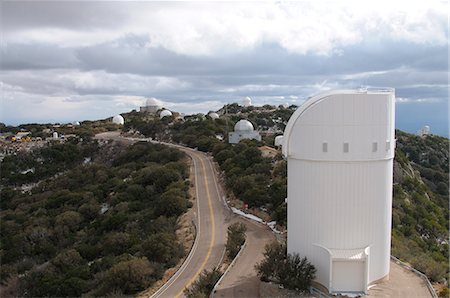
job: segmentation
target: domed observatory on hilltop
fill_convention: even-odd
[[[317,269],[315,284],[326,288],[331,293],[367,293],[368,286],[388,278],[390,267],[391,224],[392,202],[393,162],[395,146],[394,112],[395,100],[394,91],[390,89],[367,91],[336,91],[323,94],[310,98],[291,116],[284,133],[282,151],[287,160],[288,170],[288,231],[287,244],[289,253],[297,253],[302,257],[306,256]]]
[[[252,105],[252,101],[250,97],[246,97],[244,98],[243,98],[242,102],[242,106],[245,107],[253,106]]]
[[[170,117],[172,116],[172,112],[168,110],[163,110],[160,112],[160,116],[159,114],[160,119],[161,119],[165,117]]]
[[[213,120],[219,119],[219,115],[218,114],[214,112],[211,112],[207,115]]]
[[[234,131],[229,133],[229,143],[233,144],[237,144],[240,140],[247,139],[254,139],[260,141],[261,141],[261,137],[259,133],[255,131],[253,126],[252,123],[247,120],[240,120],[235,124]]]
[[[112,118],[112,122],[119,125],[123,125],[124,123],[124,119],[121,115],[117,115]]]
[[[141,106],[140,108],[140,112],[146,112],[154,114],[156,114],[158,110],[162,108],[161,102],[154,98],[148,98],[146,101],[146,102],[145,106]]]
[[[274,140],[274,146],[280,148],[282,146],[283,140],[283,136],[281,135],[279,135],[275,137]]]

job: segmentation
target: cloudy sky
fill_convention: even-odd
[[[427,124],[435,134],[448,135],[448,1],[381,0],[370,2],[365,1],[235,2],[115,2],[69,2],[1,1],[1,52],[0,69],[1,103],[0,121],[9,124],[97,119],[138,108],[149,96],[162,100],[169,109],[189,113],[219,109],[225,102],[239,102],[243,96],[252,96],[254,104],[301,104],[307,97],[331,89],[370,87],[392,87],[396,89],[397,103],[397,127],[412,132]]]

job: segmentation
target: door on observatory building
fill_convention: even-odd
[[[333,260],[332,265],[332,292],[347,292],[345,293],[354,292],[364,292],[365,286],[364,287],[365,277],[365,261],[363,260],[354,261],[346,260]]]

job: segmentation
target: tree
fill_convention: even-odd
[[[246,227],[243,223],[234,223],[228,227],[226,248],[227,254],[230,259],[233,259],[238,253],[245,241],[245,237]]]
[[[174,234],[164,233],[158,233],[149,236],[142,244],[142,252],[150,261],[164,264],[165,267],[170,267],[176,264],[181,256],[185,253],[182,245],[178,242]]]
[[[145,258],[132,258],[131,260],[119,262],[107,271],[102,281],[101,288],[102,292],[106,294],[115,290],[121,290],[125,294],[133,294],[144,289],[149,286],[152,281],[151,277],[154,271],[149,261]]]
[[[222,274],[218,268],[215,268],[210,271],[204,270],[199,278],[193,283],[191,287],[185,289],[184,294],[189,298],[205,298],[209,297],[215,285],[220,278]]]
[[[286,254],[286,246],[274,241],[273,243],[266,245],[264,255],[264,260],[255,266],[258,272],[258,276],[264,281],[268,281],[270,280],[278,282],[286,288],[296,290],[307,291],[312,281],[315,277],[316,270],[314,266],[309,263],[306,257],[302,258],[297,254]]]

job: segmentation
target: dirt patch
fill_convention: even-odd
[[[282,288],[277,284],[268,282],[261,282],[260,287],[260,297],[263,298],[273,298],[278,297],[282,298],[287,297],[311,298],[316,297],[312,295],[312,294],[295,291]]]

